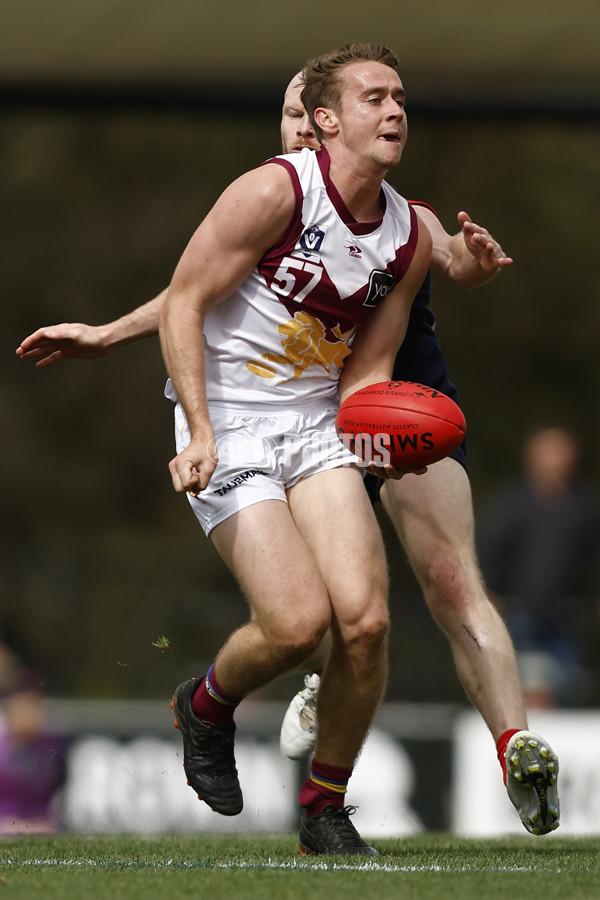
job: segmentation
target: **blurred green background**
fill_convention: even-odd
[[[1,258],[4,304],[0,392],[4,423],[0,569],[0,635],[44,675],[52,693],[85,696],[167,696],[178,681],[204,666],[233,626],[244,621],[246,605],[182,498],[173,493],[166,464],[172,455],[172,406],[162,395],[165,374],[157,341],[147,341],[95,362],[66,361],[41,372],[13,356],[21,339],[41,325],[67,321],[102,323],[126,312],[164,288],[190,235],[219,193],[233,178],[278,150],[279,104],[286,83],[306,57],[354,39],[384,40],[398,51],[408,96],[409,140],[401,165],[388,179],[406,196],[432,202],[448,230],[454,230],[458,210],[465,209],[499,239],[516,263],[487,286],[469,293],[434,277],[434,305],[440,338],[468,420],[470,465],[476,510],[504,478],[518,471],[522,438],[536,423],[569,423],[582,438],[588,479],[600,490],[597,444],[600,328],[597,213],[600,208],[600,9],[594,2],[506,4],[488,11],[475,3],[333,3],[296,7],[266,2],[220,6],[186,2],[70,2],[6,4],[6,26],[0,39],[0,160]],[[463,700],[445,642],[430,619],[394,536],[382,515],[392,565],[392,664],[389,700]],[[267,695],[286,698],[290,687],[282,682]],[[162,634],[171,640],[168,653],[152,646]]]

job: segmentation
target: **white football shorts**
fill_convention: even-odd
[[[336,408],[319,409],[313,412],[289,413],[272,416],[263,414],[252,415],[212,408],[211,412],[218,462],[207,488],[196,497],[188,494],[188,500],[206,535],[218,524],[242,509],[267,499],[275,499],[287,502],[286,490],[303,478],[332,468],[359,464],[357,458],[344,447],[336,435],[335,422]],[[186,416],[178,402],[175,407],[175,430],[177,454],[186,448],[191,439]]]

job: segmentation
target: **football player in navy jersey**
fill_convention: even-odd
[[[528,732],[512,644],[503,623],[484,593],[474,548],[472,503],[463,446],[446,459],[429,467],[424,475],[382,480],[367,474],[366,481],[372,498],[380,497],[404,546],[433,616],[449,637],[460,678],[470,699],[481,713],[497,743],[499,759],[505,772],[506,747],[510,740],[513,759],[523,736],[535,740]],[[109,325],[93,327],[77,323],[41,328],[24,340],[16,352],[24,359],[36,360],[40,368],[67,357],[93,358],[157,332],[158,318],[167,290],[150,302]],[[449,236],[429,207],[416,204],[417,217],[427,226],[433,238],[430,265],[467,288],[486,282],[497,270],[512,263],[486,229],[474,224],[466,213],[459,213],[460,232]],[[413,303],[405,338],[396,359],[393,379],[425,382],[457,399],[433,326],[428,275]],[[319,677],[311,676],[310,687],[294,698],[282,730],[282,750],[295,758],[313,750],[316,734],[315,707]],[[281,126],[283,153],[320,147],[300,97],[303,84],[300,74],[292,79],[284,97]],[[558,803],[543,809],[541,822],[536,804],[530,805],[532,791],[528,783],[515,782],[509,767],[507,787],[527,829],[541,834],[558,824]],[[323,648],[311,661],[310,667],[321,668],[326,658],[326,639]]]

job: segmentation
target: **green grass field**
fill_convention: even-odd
[[[491,840],[465,840],[446,835],[430,834],[409,839],[376,841],[381,856],[369,861],[355,857],[301,857],[295,835],[142,837],[129,835],[6,839],[0,843],[0,896],[17,900],[68,898],[131,898],[137,900],[160,898],[251,898],[305,898],[309,900],[360,900],[364,898],[407,900],[506,898],[538,897],[571,900],[600,897],[600,839],[532,839],[527,837]]]

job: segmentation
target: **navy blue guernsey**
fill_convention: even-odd
[[[396,358],[393,373],[394,379],[418,382],[440,390],[458,403],[458,392],[454,384],[450,381],[448,367],[442,352],[435,329],[435,317],[430,305],[431,295],[431,272],[428,273],[413,303],[406,334]]]

